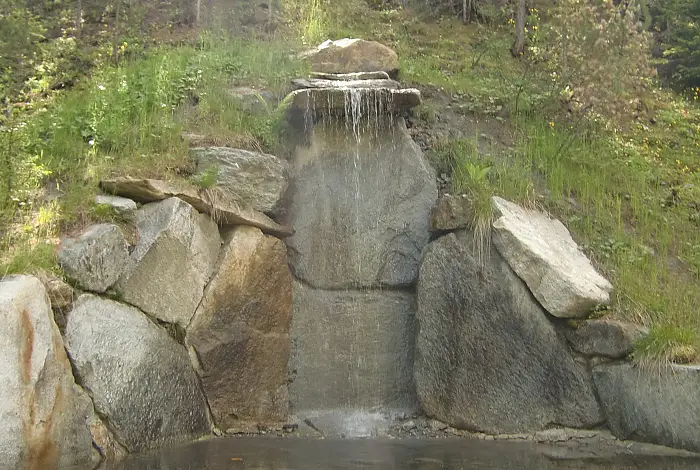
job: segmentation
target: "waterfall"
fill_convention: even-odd
[[[288,220],[297,233],[288,239],[292,271],[295,275],[290,396],[292,411],[328,435],[364,436],[381,434],[394,418],[416,410],[417,403],[413,382],[413,348],[415,332],[415,283],[420,252],[428,240],[427,218],[437,193],[432,172],[408,134],[400,114],[420,100],[418,92],[337,82],[336,86],[301,90],[293,94],[292,103],[304,113],[305,144],[296,148],[294,154],[294,192],[290,198]]]

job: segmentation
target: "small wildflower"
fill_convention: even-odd
[[[553,127],[551,128],[555,127],[555,122],[551,121],[549,123],[550,127]]]
[[[106,89],[102,84],[98,84],[97,88],[101,91],[104,91]]]

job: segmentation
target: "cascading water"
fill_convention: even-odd
[[[304,128],[308,135],[294,153],[294,190],[290,200],[288,216],[297,233],[288,240],[292,270],[295,276],[290,397],[293,412],[328,435],[374,435],[387,427],[393,415],[415,411],[416,403],[412,374],[415,327],[415,295],[413,290],[421,248],[428,242],[427,218],[436,196],[434,176],[407,132],[402,120],[394,116],[403,109],[395,103],[396,89],[343,87],[339,82],[338,87],[299,91],[294,97],[304,114]]]

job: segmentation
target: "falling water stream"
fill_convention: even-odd
[[[416,407],[412,381],[412,347],[397,343],[413,344],[413,293],[384,285],[377,270],[382,247],[372,248],[384,234],[398,231],[385,220],[395,218],[390,199],[383,192],[392,169],[392,160],[404,158],[396,144],[391,90],[347,87],[317,96],[316,90],[309,91],[303,125],[312,142],[301,168],[290,222],[297,230],[297,237],[318,240],[296,260],[305,268],[295,272],[298,279],[308,285],[296,288],[293,333],[297,345],[293,358],[296,382],[291,385],[291,404],[294,411],[332,434],[365,436],[376,434],[378,426],[391,414],[410,412]],[[317,223],[307,233],[303,222],[311,218]],[[319,336],[319,341],[308,340],[309,336]]]

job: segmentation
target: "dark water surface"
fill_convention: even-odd
[[[316,440],[296,438],[228,438],[204,441],[150,455],[129,458],[113,466],[107,466],[108,470],[254,470],[314,470],[329,469],[464,470],[512,469],[535,470],[594,469],[604,470],[649,469],[700,469],[700,459],[676,456],[642,455],[616,451],[603,457],[581,457],[582,453],[576,454],[560,447],[523,442],[482,441],[457,439],[421,440],[417,439],[329,440]]]

